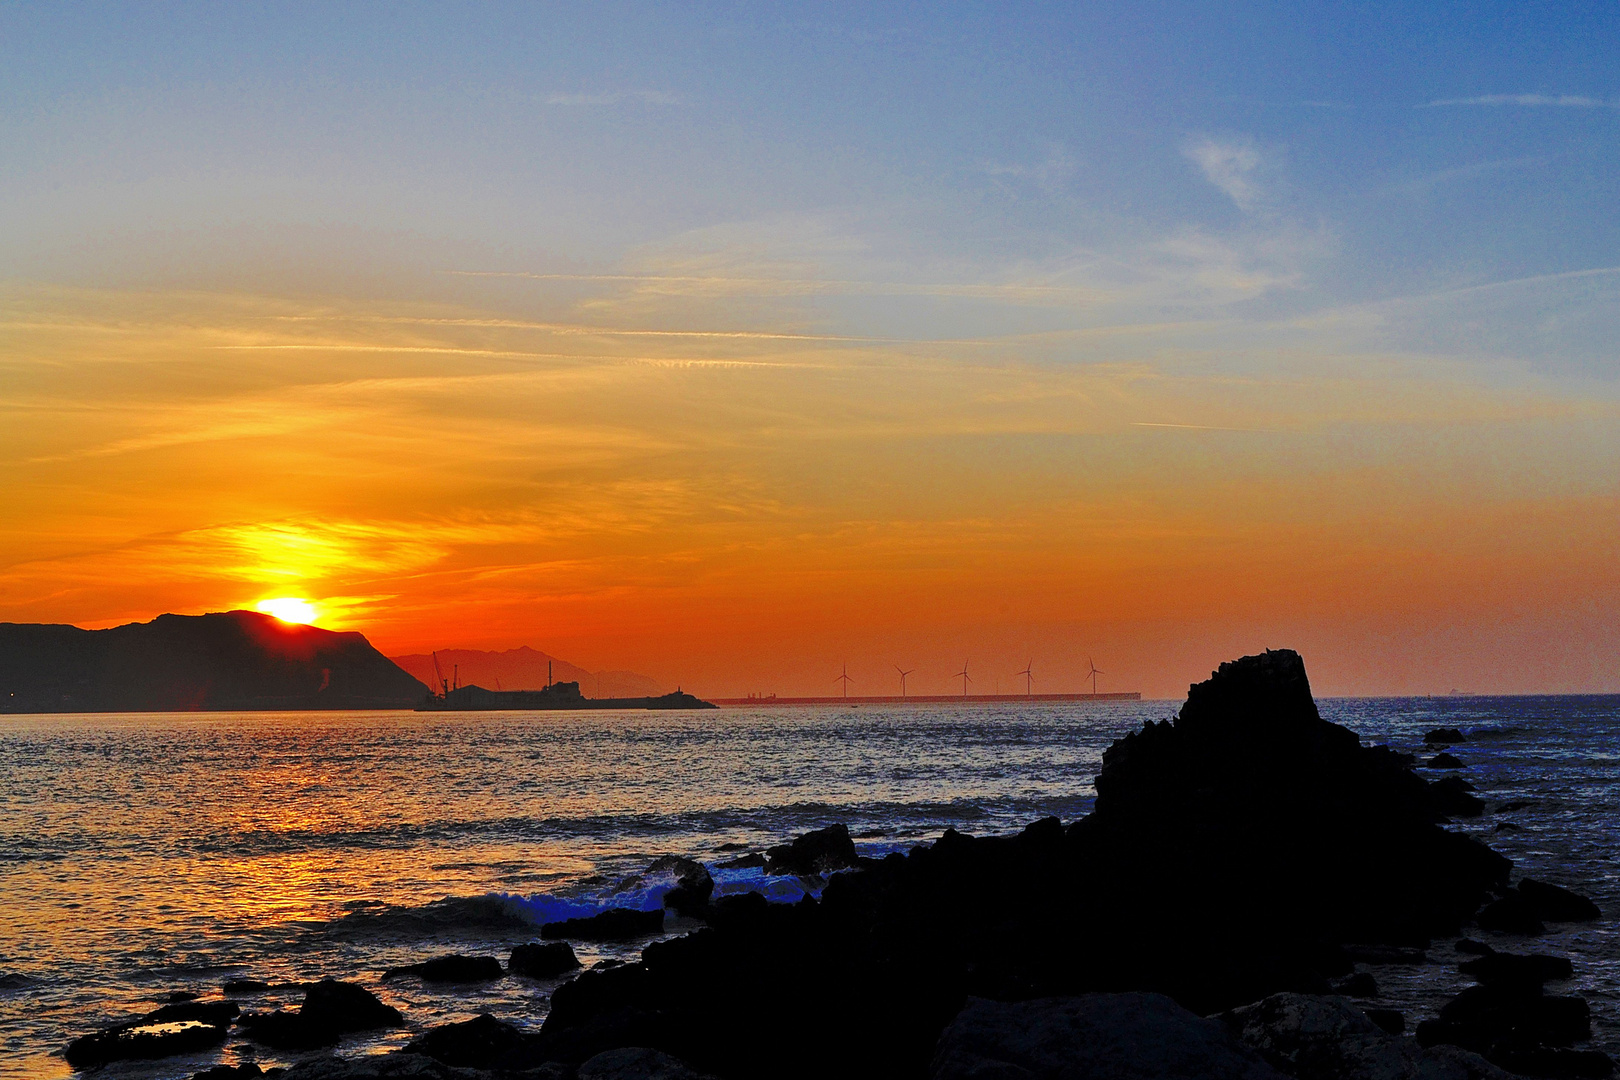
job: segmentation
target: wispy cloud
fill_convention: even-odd
[[[1620,99],[1609,99],[1580,95],[1531,94],[1497,94],[1435,100],[1420,106],[1426,108],[1453,106],[1509,106],[1620,109]]]
[[[544,100],[547,105],[574,106],[608,106],[628,102],[634,102],[652,105],[676,105],[682,102],[677,95],[663,91],[639,90],[592,93],[553,93],[546,96]]]
[[[1183,149],[1184,155],[1197,165],[1207,180],[1228,196],[1240,209],[1251,209],[1261,194],[1254,180],[1254,174],[1261,163],[1259,154],[1248,141],[1221,141],[1205,136],[1189,142]]]

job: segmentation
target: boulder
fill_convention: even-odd
[[[1582,998],[1549,996],[1513,985],[1483,984],[1465,989],[1440,1009],[1438,1018],[1418,1024],[1416,1037],[1425,1047],[1445,1042],[1492,1056],[1492,1048],[1501,1043],[1529,1045],[1567,1046],[1591,1037],[1590,1011]]]
[[[1593,1050],[1580,1050],[1521,1044],[1509,1041],[1500,1044],[1493,1050],[1492,1059],[1511,1072],[1527,1076],[1553,1078],[1603,1078],[1614,1074],[1614,1062],[1606,1053]]]
[[[389,969],[383,976],[384,980],[407,975],[418,976],[423,982],[440,983],[470,983],[491,981],[501,978],[505,974],[499,961],[496,957],[479,956],[445,955],[421,963]]]
[[[857,860],[857,852],[846,825],[839,823],[798,836],[788,844],[768,848],[766,870],[768,874],[808,876],[827,873],[854,866]]]
[[[1548,921],[1595,921],[1601,917],[1600,909],[1589,898],[1556,885],[1527,878],[1521,880],[1517,888],[1520,895],[1539,918]]]
[[[1501,897],[1487,905],[1477,913],[1476,922],[1481,928],[1498,932],[1522,936],[1538,936],[1546,932],[1546,928],[1537,916],[1535,907],[1527,901],[1517,889],[1504,889]]]
[[[641,1047],[626,1047],[607,1051],[593,1056],[579,1066],[577,1074],[578,1080],[714,1080],[707,1074],[697,1072],[678,1059],[654,1049]]]
[[[971,998],[940,1037],[929,1074],[932,1080],[1070,1080],[1285,1080],[1282,1074],[1237,1040],[1220,1022],[1201,1018],[1162,995],[1148,993],[1096,994],[1010,1003]]]
[[[1472,794],[1474,787],[1459,776],[1453,774],[1432,782],[1429,788],[1431,803],[1436,813],[1444,817],[1478,817],[1484,813],[1484,802]]]
[[[227,1002],[188,1002],[166,1005],[135,1020],[75,1039],[64,1049],[64,1056],[73,1068],[82,1070],[124,1060],[151,1060],[203,1050],[222,1043],[226,1037],[232,1020],[240,1012],[237,1005]]]
[[[1455,728],[1438,728],[1427,731],[1423,737],[1424,743],[1430,745],[1450,745],[1459,744],[1467,741],[1462,732]]]
[[[546,943],[529,943],[515,946],[510,956],[507,967],[512,974],[541,979],[549,979],[578,969],[581,965],[572,948],[566,941]]]
[[[1573,976],[1573,968],[1569,959],[1543,954],[1518,954],[1492,951],[1460,965],[1460,971],[1481,983],[1513,987],[1532,992],[1539,990],[1545,982],[1569,979]]]
[[[1442,752],[1431,757],[1424,767],[1431,769],[1442,769],[1447,770],[1464,768],[1464,763],[1458,758],[1451,754]]]
[[[401,1052],[360,1056],[354,1058],[322,1057],[301,1061],[287,1069],[279,1080],[489,1080],[489,1073],[445,1064],[425,1055]],[[560,1066],[552,1066],[524,1072],[523,1080],[573,1080],[571,1072]]]
[[[1260,1052],[1269,1062],[1298,1080],[1483,1080],[1509,1080],[1508,1074],[1474,1053],[1426,1050],[1392,1032],[1343,998],[1282,993],[1232,1011],[1221,1017],[1246,1045]]]
[[[237,1065],[221,1064],[194,1074],[190,1080],[253,1080],[266,1075],[266,1071],[254,1062],[247,1062]],[[271,1071],[270,1075],[277,1076],[284,1070],[276,1069]]]
[[[522,1044],[527,1036],[521,1029],[485,1013],[467,1021],[433,1028],[405,1046],[405,1053],[422,1054],[448,1065],[486,1069],[492,1067]]]
[[[359,985],[326,978],[307,987],[305,997],[297,1013],[279,1011],[263,1014],[243,1014],[240,1023],[254,1041],[279,1049],[302,1050],[334,1045],[345,1034],[357,1031],[402,1026],[403,1018],[397,1009],[385,1004],[369,991]]]
[[[666,855],[649,866],[647,875],[667,874],[675,876],[676,884],[663,895],[663,906],[685,917],[702,917],[707,908],[715,887],[712,876],[704,865],[692,859]]]
[[[654,911],[642,911],[626,908],[610,908],[594,916],[570,919],[544,924],[541,928],[541,937],[546,940],[568,939],[599,942],[627,940],[659,934],[663,930],[664,913],[661,908]]]

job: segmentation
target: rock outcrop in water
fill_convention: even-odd
[[[417,705],[428,689],[373,648],[362,634],[287,623],[258,612],[234,611],[197,616],[163,615],[150,622],[94,631],[63,625],[0,623],[0,712],[56,712],[403,708]]]

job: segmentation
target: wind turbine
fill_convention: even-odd
[[[840,676],[833,681],[841,681],[843,684],[843,696],[847,698],[848,683],[851,679],[847,674],[847,663],[843,665],[843,670]]]
[[[909,674],[913,673],[915,669],[907,670],[900,669],[896,664],[896,669],[900,675],[902,694],[902,700],[906,700],[906,678]]]
[[[964,659],[964,669],[952,677],[960,677],[964,679],[963,696],[965,699],[967,696],[968,683],[972,681],[968,673],[968,661]]]
[[[1032,659],[1022,671],[1014,674],[1020,674],[1026,676],[1026,696],[1032,697]]]
[[[1089,669],[1088,676],[1091,680],[1093,684],[1093,696],[1097,696],[1097,676],[1105,673],[1095,667],[1091,657],[1088,655],[1088,665]]]

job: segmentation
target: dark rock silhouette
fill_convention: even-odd
[[[1476,920],[1481,928],[1498,932],[1523,936],[1538,936],[1546,932],[1546,927],[1538,916],[1537,909],[1516,889],[1502,889],[1502,895],[1484,907],[1478,914]]]
[[[1225,1014],[1223,1019],[1247,1046],[1261,1053],[1271,1064],[1298,1080],[1513,1080],[1507,1073],[1475,1053],[1447,1045],[1423,1049],[1411,1040],[1398,1037],[1402,1024],[1399,1013],[1381,1023],[1343,998],[1282,993]]]
[[[179,710],[396,708],[416,706],[428,689],[381,654],[361,634],[286,623],[259,612],[236,611],[195,616],[163,615],[150,622],[92,631],[64,625],[0,623],[0,712],[171,711]]]
[[[1601,918],[1601,910],[1588,898],[1565,888],[1525,877],[1517,887],[1519,894],[1539,918],[1551,922],[1574,921],[1593,921]]]
[[[270,990],[270,984],[261,980],[246,978],[236,978],[225,981],[222,985],[222,991],[227,995],[238,995],[243,996],[260,994]]]
[[[522,1030],[511,1024],[501,1021],[486,1013],[464,1022],[445,1025],[431,1030],[405,1046],[405,1052],[425,1055],[447,1065],[472,1068],[489,1068],[523,1042],[525,1037]]]
[[[1425,764],[1425,768],[1436,769],[1457,769],[1465,767],[1463,761],[1448,753],[1442,752],[1435,755]]]
[[[470,983],[491,981],[502,977],[504,972],[499,960],[493,957],[480,957],[456,955],[445,955],[421,963],[390,969],[383,976],[384,980],[401,976],[413,975],[428,983]]]
[[[857,856],[853,841],[846,825],[840,823],[796,837],[789,844],[772,847],[767,852],[766,873],[784,875],[806,875],[823,874],[855,865]]]
[[[764,1059],[783,1077],[817,1076],[827,1060],[859,1061],[870,1075],[916,1076],[923,1071],[941,1032],[969,996],[1005,1000],[1120,991],[1161,992],[1198,1014],[1237,1006],[1280,991],[1327,991],[1330,978],[1352,975],[1352,954],[1412,963],[1433,936],[1456,932],[1495,891],[1506,889],[1510,862],[1470,838],[1445,830],[1433,786],[1412,771],[1410,759],[1383,748],[1364,748],[1354,734],[1318,717],[1298,654],[1274,652],[1228,664],[1192,691],[1179,717],[1118,739],[1105,756],[1095,813],[1067,829],[1051,818],[1011,837],[972,838],[949,830],[937,843],[832,875],[819,901],[771,905],[756,893],[712,901],[705,930],[647,946],[639,963],[588,972],[556,989],[543,1030],[507,1066],[546,1061],[576,1063],[616,1046],[649,1046],[721,1076],[747,1076]],[[780,1048],[810,1045],[817,1055],[782,1054]]]
[[[529,943],[515,946],[508,961],[508,970],[513,974],[537,978],[551,978],[578,969],[581,965],[570,945],[564,941],[546,943]]]
[[[64,1056],[75,1069],[86,1069],[124,1060],[151,1060],[206,1049],[224,1042],[232,1020],[240,1011],[234,1003],[189,1001],[169,1004],[136,1020],[73,1040],[65,1049]]]
[[[1003,1077],[1054,1080],[1083,1077],[1093,1080],[1290,1080],[1241,1042],[1218,1021],[1201,1018],[1160,994],[1099,994],[1008,1003],[972,998],[944,1030],[929,1073],[930,1080],[983,1080]]]
[[[594,1056],[581,1064],[577,1074],[578,1080],[713,1080],[706,1074],[698,1073],[676,1058],[651,1048],[639,1047],[626,1047],[604,1052]]]
[[[385,1004],[364,987],[328,978],[307,987],[305,997],[297,1013],[279,1011],[263,1014],[243,1014],[239,1022],[252,1040],[280,1049],[299,1050],[334,1045],[343,1035],[351,1032],[401,1026],[404,1020],[398,1010]]]
[[[619,941],[654,935],[663,930],[664,910],[642,911],[625,908],[611,908],[594,916],[564,920],[545,924],[541,928],[541,938],[548,940],[569,939],[587,941]]]
[[[1459,744],[1467,741],[1462,732],[1455,728],[1437,728],[1424,733],[1423,741],[1428,745],[1450,745]]]
[[[1569,979],[1573,976],[1573,966],[1567,958],[1541,954],[1518,954],[1492,951],[1459,965],[1460,971],[1483,984],[1502,986],[1532,992],[1539,991],[1545,982]]]

